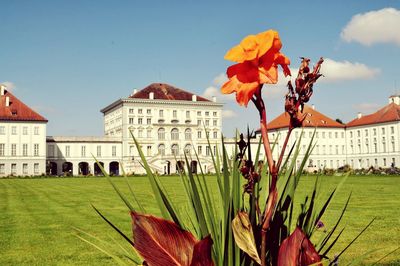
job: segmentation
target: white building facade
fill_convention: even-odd
[[[126,173],[144,173],[138,151],[133,140],[132,135],[137,139],[149,165],[154,171],[160,174],[168,174],[177,173],[182,167],[186,167],[185,153],[192,172],[197,172],[199,162],[205,172],[215,172],[210,154],[217,149],[221,142],[222,114],[222,104],[217,102],[215,98],[211,101],[202,97],[166,84],[154,83],[139,91],[135,91],[131,96],[118,100],[101,110],[104,115],[104,136],[117,137],[122,141],[122,150],[121,159]],[[210,151],[207,140],[208,134],[211,146]]]
[[[167,84],[154,83],[139,91],[134,91],[129,97],[118,99],[101,110],[104,120],[104,137],[76,137],[46,136],[46,119],[21,102],[1,84],[0,97],[0,177],[9,176],[60,175],[102,175],[101,170],[97,164],[97,160],[105,171],[113,175],[120,175],[124,171],[129,174],[144,174],[142,162],[131,134],[136,138],[151,169],[159,174],[174,174],[187,167],[194,172],[199,172],[200,163],[204,172],[215,172],[212,156],[221,146],[222,112],[223,104],[217,102],[215,98],[210,100]],[[284,155],[287,156],[291,147],[299,138],[301,134],[300,153],[296,163],[299,166],[314,133],[315,148],[306,165],[308,171],[315,171],[327,168],[336,169],[348,164],[355,169],[375,167],[389,168],[400,165],[400,96],[391,96],[388,104],[373,114],[360,115],[345,125],[327,117],[310,106],[305,106],[303,112],[306,116],[302,128],[295,129],[290,138]],[[277,160],[287,133],[290,118],[284,113],[269,123],[269,136],[271,143],[276,142],[273,152],[274,160]],[[226,148],[230,158],[235,158],[235,139],[225,139]],[[259,133],[251,142],[252,151],[255,156],[260,136]],[[260,158],[265,159],[264,149],[260,149]],[[206,137],[209,136],[210,148]]]
[[[9,176],[24,176],[41,175],[46,173],[46,128],[47,120],[43,117],[24,104],[16,97],[12,93],[8,91],[6,86],[0,84],[0,177]]]

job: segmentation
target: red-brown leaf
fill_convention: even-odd
[[[304,266],[314,264],[321,261],[320,257],[310,240],[306,236],[302,230],[298,226],[293,233],[287,238],[283,241],[281,245],[279,250],[278,261],[278,266]],[[322,265],[321,263],[316,265]]]
[[[152,216],[139,214],[135,212],[131,212],[133,232],[135,248],[147,263],[149,266],[161,266],[170,265],[189,266],[192,262],[192,257],[196,264],[191,264],[196,266],[203,265],[213,265],[206,262],[211,260],[211,248],[212,242],[211,238],[206,238],[201,241],[197,241],[191,233],[183,230],[174,223],[170,221],[162,219]]]
[[[211,247],[213,243],[213,242],[210,236],[207,236],[200,241],[195,244],[193,254],[192,261],[190,265],[191,266],[213,266],[214,264],[211,257]]]

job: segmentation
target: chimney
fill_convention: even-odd
[[[7,87],[1,84],[0,85],[0,94],[1,96],[5,95],[6,88]]]
[[[357,117],[359,120],[362,116],[362,113],[360,112],[358,112]]]
[[[217,100],[215,96],[213,96],[212,99],[213,102],[217,102]]]
[[[192,101],[195,102],[197,101],[197,96],[193,94],[192,97]]]
[[[6,103],[5,105],[6,107],[10,106],[10,99],[7,95],[6,99]]]
[[[133,94],[133,95],[137,93],[137,89],[134,89]]]
[[[149,95],[149,99],[153,100],[154,98],[154,92],[150,92]]]
[[[311,107],[313,111],[314,109],[315,111],[315,105],[313,103]]]
[[[394,103],[398,105],[400,105],[400,95],[393,95],[389,97],[389,103]]]

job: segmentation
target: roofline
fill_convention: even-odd
[[[0,117],[0,122],[33,122],[44,123],[48,123],[48,120],[47,119],[43,120],[27,119],[19,119],[21,118],[17,119],[7,118]]]
[[[350,128],[359,127],[375,124],[378,125],[390,123],[395,122],[400,122],[400,120],[387,120],[389,121],[377,122],[365,123],[357,125],[352,125],[348,126],[346,123],[346,128]]]
[[[122,103],[141,103],[160,104],[164,104],[168,105],[172,104],[181,105],[189,105],[206,106],[223,107],[224,103],[208,101],[195,101],[173,100],[169,100],[153,99],[131,98],[121,98],[111,104],[100,110],[103,114],[109,110],[117,106]]]

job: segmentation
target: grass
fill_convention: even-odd
[[[115,250],[121,250],[112,240],[123,244],[126,249],[131,249],[94,211],[90,205],[92,203],[128,235],[131,236],[131,221],[127,209],[105,178],[51,178],[47,179],[0,179],[0,265],[115,265],[113,260],[88,244],[78,239],[74,227],[81,229],[111,243]],[[400,203],[400,176],[350,176],[333,201],[323,219],[327,228],[331,228],[351,190],[352,196],[348,209],[340,226],[347,226],[335,249],[330,254],[335,254],[357,235],[368,222],[376,216],[375,221],[360,239],[346,251],[339,265],[345,265],[352,260],[371,250],[379,249],[366,257],[361,264],[367,265],[400,246],[400,217],[398,210]],[[157,215],[157,208],[146,177],[130,177],[129,181],[146,211]],[[174,200],[184,209],[186,199],[183,193],[183,188],[179,181],[179,177],[162,177],[163,183]],[[316,177],[302,177],[299,192],[294,202],[300,202],[307,191],[311,191]],[[341,177],[320,177],[322,191],[329,191],[338,184]],[[381,261],[378,265],[400,265],[400,250]],[[123,178],[114,178],[123,191],[130,194]],[[214,178],[210,177],[210,184],[215,185]]]

